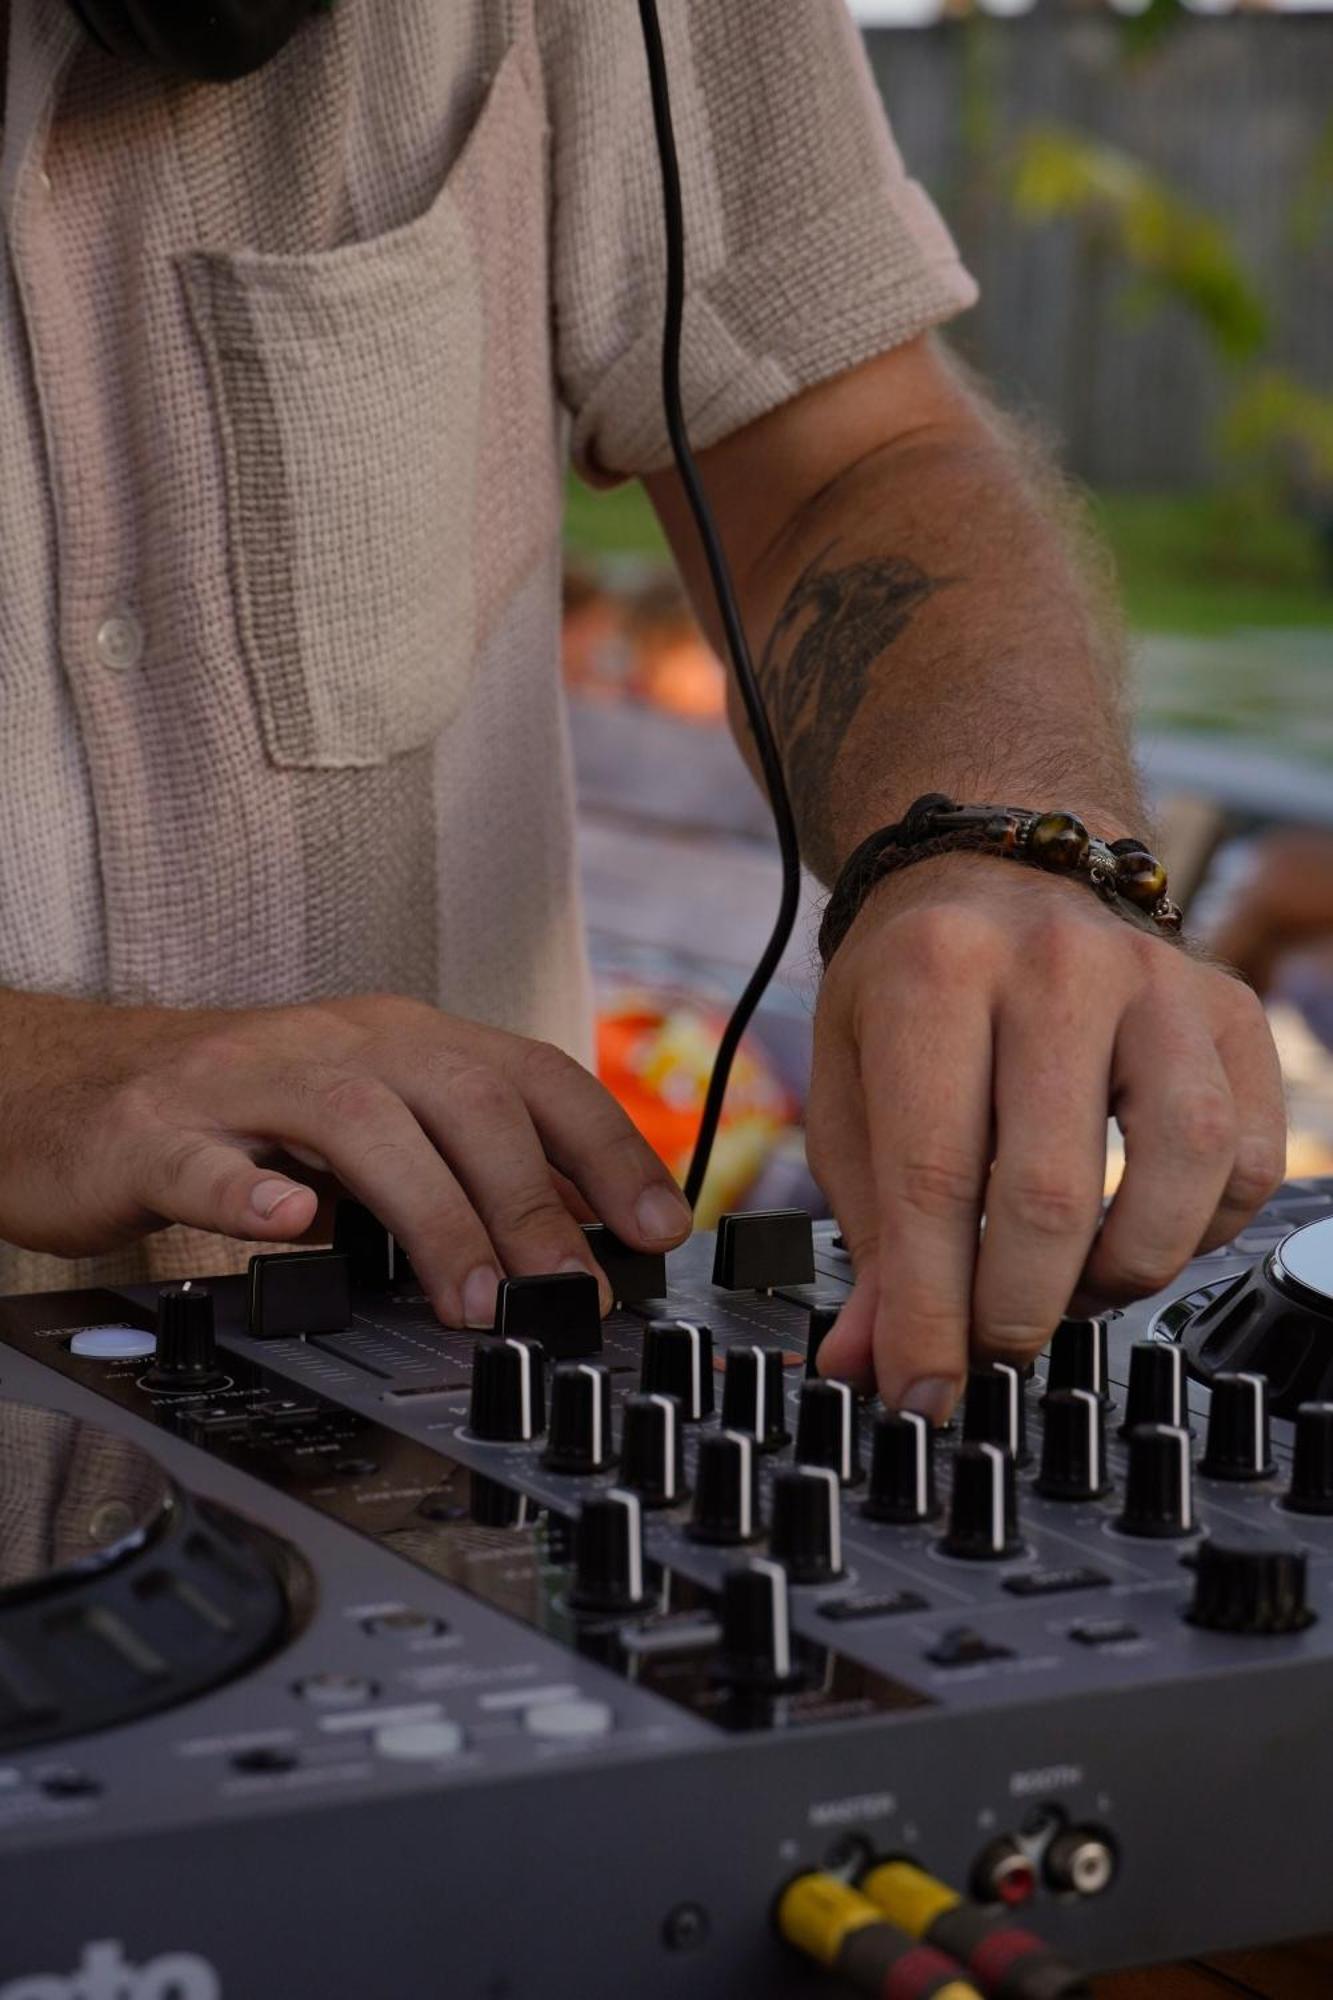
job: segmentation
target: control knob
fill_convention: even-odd
[[[206,1287],[188,1282],[163,1288],[158,1299],[155,1360],[142,1379],[147,1387],[177,1392],[203,1391],[224,1379],[218,1365],[213,1296]]]
[[[1152,1423],[1140,1425],[1131,1433],[1123,1509],[1116,1523],[1123,1533],[1146,1538],[1171,1538],[1189,1535],[1196,1531],[1193,1511],[1189,1431],[1182,1427]]]
[[[758,1539],[761,1530],[758,1478],[758,1455],[752,1438],[742,1432],[718,1431],[701,1436],[697,1457],[693,1514],[688,1532],[694,1540],[717,1545],[739,1545]]]
[[[1139,1425],[1155,1424],[1178,1428],[1185,1426],[1187,1421],[1183,1354],[1177,1346],[1155,1341],[1139,1341],[1130,1348],[1129,1374],[1124,1419],[1120,1434],[1127,1439]]]
[[[1087,1387],[1052,1391],[1045,1399],[1041,1467],[1034,1487],[1045,1497],[1065,1501],[1088,1501],[1109,1491],[1104,1434],[1104,1407],[1097,1393]]]
[[[1314,1515],[1333,1514],[1333,1402],[1311,1402],[1300,1405],[1296,1413],[1290,1486],[1282,1504],[1291,1511]]]
[[[947,1554],[971,1560],[996,1560],[1018,1553],[1021,1547],[1018,1535],[1015,1470],[1012,1456],[1003,1446],[988,1442],[963,1442],[956,1453],[948,1527],[942,1545]]]
[[[1242,1635],[1279,1635],[1300,1632],[1315,1619],[1306,1601],[1306,1557],[1301,1551],[1272,1545],[1208,1539],[1199,1546],[1193,1600],[1187,1615],[1189,1622],[1210,1631]]]
[[[719,1677],[740,1692],[778,1691],[799,1679],[793,1660],[790,1630],[787,1575],[779,1563],[754,1557],[747,1565],[729,1570],[723,1579],[721,1613],[722,1639],[717,1669]]]
[[[641,1607],[646,1601],[640,1500],[636,1494],[615,1488],[583,1503],[574,1530],[575,1577],[569,1600],[577,1610],[601,1614],[624,1614]]]
[[[933,1519],[939,1512],[935,1478],[935,1433],[927,1419],[920,1413],[885,1411],[874,1424],[869,1491],[862,1512],[872,1520],[905,1525]]]
[[[677,1397],[685,1420],[693,1423],[713,1413],[714,1403],[711,1332],[707,1326],[681,1320],[654,1320],[645,1327],[642,1349],[641,1388],[645,1393],[664,1393]]]
[[[1220,1373],[1213,1378],[1205,1450],[1198,1469],[1207,1477],[1233,1481],[1257,1480],[1270,1476],[1275,1469],[1271,1451],[1267,1380],[1261,1374]]]
[[[602,1472],[612,1461],[611,1379],[608,1370],[598,1363],[576,1362],[559,1365],[552,1374],[548,1441],[542,1462],[553,1471],[578,1475]]]
[[[474,1437],[491,1442],[529,1442],[540,1434],[545,1424],[545,1391],[542,1350],[536,1342],[514,1338],[499,1339],[489,1337],[474,1346],[468,1427]]]
[[[727,1354],[722,1398],[721,1421],[725,1428],[743,1431],[752,1436],[761,1451],[773,1451],[785,1444],[789,1435],[785,1425],[785,1394],[782,1351],[776,1347],[755,1345],[730,1348]]]
[[[1046,1394],[1072,1389],[1086,1390],[1096,1395],[1103,1404],[1110,1404],[1107,1324],[1102,1318],[1066,1318],[1061,1321],[1051,1340],[1046,1380]]]
[[[1023,1371],[1018,1366],[1003,1361],[974,1367],[969,1372],[963,1416],[963,1438],[965,1442],[999,1444],[1010,1453],[1016,1465],[1028,1462]]]
[[[685,1497],[682,1414],[676,1397],[656,1393],[631,1395],[623,1403],[621,1446],[621,1479],[624,1486],[638,1495],[643,1505],[651,1508],[672,1507]]]
[[[798,1465],[781,1468],[774,1477],[771,1497],[770,1552],[794,1583],[814,1585],[829,1582],[842,1574],[840,1490],[836,1472],[824,1466]]]
[[[842,1381],[811,1379],[802,1384],[799,1403],[795,1455],[799,1463],[830,1468],[844,1485],[859,1483],[863,1476],[860,1460],[856,1400],[852,1387]]]

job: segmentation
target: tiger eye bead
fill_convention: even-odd
[[[1148,852],[1139,851],[1117,854],[1115,870],[1115,885],[1118,892],[1137,907],[1150,911],[1167,891],[1167,871],[1159,861]]]
[[[1050,812],[1040,816],[1033,824],[1028,836],[1028,853],[1035,863],[1054,872],[1073,872],[1083,864],[1088,854],[1090,838],[1087,828],[1077,816],[1066,812]]]

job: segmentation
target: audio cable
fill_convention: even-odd
[[[982,2000],[981,1992],[954,1958],[920,1941],[889,1921],[877,1906],[841,1877],[818,1870],[798,1876],[782,1892],[774,1915],[780,1935],[806,1957],[834,1974],[853,1991],[878,2000]]]
[[[698,1132],[684,1186],[686,1200],[696,1207],[712,1152],[736,1051],[791,937],[799,907],[801,873],[798,835],[781,761],[749,649],[729,564],[689,440],[681,390],[681,360],[685,295],[685,237],[683,203],[666,65],[656,0],[639,0],[662,188],[666,254],[666,294],[661,355],[662,403],[673,456],[705,558],[727,646],[766,787],[781,855],[782,887],[778,913],[762,956],[728,1018],[713,1063]]]

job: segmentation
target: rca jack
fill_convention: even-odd
[[[775,1914],[778,1930],[787,1943],[844,1981],[850,1990],[880,2000],[981,2000],[981,1990],[969,1979],[956,1959],[900,1929],[868,1898],[839,1877],[817,1870],[796,1877],[780,1894]]]
[[[953,1958],[988,2000],[1088,2000],[1090,1990],[1084,1977],[1031,1932],[1014,1924],[1007,1916],[982,1908],[910,1861],[894,1860],[872,1866],[858,1885],[861,1894],[898,1929]]]
[[[1099,1896],[1109,1887],[1116,1873],[1117,1859],[1115,1849],[1109,1837],[1095,1828],[1073,1827],[1058,1831],[1047,1845],[1043,1859],[1043,1869],[1049,1886],[1057,1892],[1085,1897]]]

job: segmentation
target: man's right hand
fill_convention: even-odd
[[[490,1326],[499,1277],[580,1268],[601,1276],[559,1183],[561,1179],[626,1243],[644,1249],[666,1249],[689,1234],[690,1212],[665,1168],[598,1080],[553,1046],[451,1017],[415,1000],[377,996],[243,1012],[121,1008],[18,993],[0,994],[0,1238],[60,1255],[93,1255],[175,1222],[245,1240],[291,1241],[312,1227],[317,1193],[282,1169],[292,1158],[333,1175],[339,1186],[369,1206],[402,1242],[438,1316],[447,1324]]]

